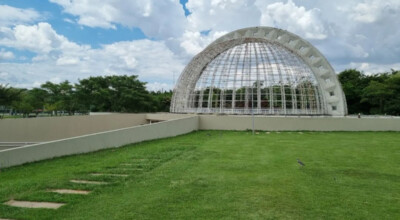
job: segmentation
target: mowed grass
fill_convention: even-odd
[[[0,175],[0,218],[25,219],[400,219],[400,132],[259,132],[253,136],[250,132],[220,131],[200,131],[183,136],[134,144],[129,146],[92,153],[49,160],[1,170]],[[62,202],[68,204],[56,210],[16,208],[1,204],[11,199],[20,200]],[[46,191],[54,188],[84,189],[93,191],[88,195],[62,195]],[[70,183],[70,179],[102,180],[112,184],[99,186]],[[101,177],[88,175],[94,173],[127,173],[129,177]],[[307,165],[301,168],[297,163],[297,157]],[[135,168],[127,169],[128,163]]]

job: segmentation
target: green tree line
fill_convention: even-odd
[[[346,97],[348,110],[349,114],[356,114],[360,113],[364,114],[395,115],[400,115],[400,71],[393,70],[390,72],[370,75],[366,75],[355,69],[350,69],[342,72],[337,76],[341,84]]]
[[[137,76],[134,75],[130,76],[125,75],[121,76],[98,76],[80,80],[75,84],[66,81],[59,83],[46,82],[38,88],[28,89],[19,89],[0,84],[0,106],[5,111],[17,112],[26,116],[33,113],[39,114],[41,112],[45,111],[51,114],[58,114],[62,112],[72,115],[78,112],[82,113],[93,112],[148,112],[169,111],[169,107],[172,94],[172,91],[152,92],[146,90],[145,83],[138,80]]]
[[[158,92],[151,92],[146,90],[145,83],[138,80],[137,76],[98,76],[80,80],[75,84],[65,81],[57,84],[49,82],[42,84],[40,88],[26,89],[19,89],[0,84],[0,108],[14,111],[26,115],[34,113],[38,114],[43,111],[56,114],[60,112],[65,112],[72,115],[77,112],[85,113],[90,111],[93,112],[157,112],[159,111],[168,112],[172,95],[172,91]],[[393,70],[389,72],[370,75],[367,75],[355,69],[348,69],[338,74],[338,78],[341,83],[346,97],[348,110],[349,114],[377,114],[400,115],[400,71]]]

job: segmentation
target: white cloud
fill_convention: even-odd
[[[135,41],[131,41],[119,42],[108,45],[104,45],[103,48],[91,51],[93,58],[105,61],[107,72],[128,73],[138,75],[143,80],[149,81],[153,79],[162,80],[171,80],[174,73],[175,74],[179,74],[182,70],[184,66],[180,60],[167,48],[163,42],[146,40],[139,40]]]
[[[350,12],[350,18],[356,21],[364,23],[372,23],[377,21],[386,16],[391,14],[395,14],[399,15],[400,13],[400,1],[396,0],[389,0],[385,1],[379,0],[367,0],[359,3],[353,8],[347,10],[345,10]]]
[[[192,12],[188,17],[188,31],[202,31],[206,30],[219,31],[227,31],[229,32],[237,29],[259,25],[259,21],[261,14],[259,9],[255,4],[255,0],[211,0],[213,1],[205,0],[197,0],[193,1],[189,1],[186,5],[187,9]]]
[[[0,68],[2,72],[13,73],[0,79],[0,83],[11,83],[15,86],[31,87],[49,80],[56,82],[67,80],[73,82],[90,76],[116,74],[139,75],[139,79],[145,81],[150,81],[162,83],[171,82],[174,74],[178,76],[184,66],[181,60],[175,56],[173,52],[161,41],[142,40],[118,42],[110,44],[102,45],[99,49],[94,49],[86,45],[81,45],[71,42],[65,37],[56,33],[48,23],[41,23],[31,26],[19,25],[14,28],[7,28],[2,31],[7,32],[8,37],[4,38],[0,38],[0,45],[11,47],[22,50],[27,50],[36,53],[36,56],[32,59],[31,63],[0,63]],[[8,52],[2,49],[0,54],[11,56]]]
[[[351,62],[348,68],[354,68],[363,72],[368,75],[379,73],[387,72],[391,72],[392,69],[396,70],[400,70],[400,62],[397,63],[387,64],[368,63],[364,62],[359,63],[355,62]]]
[[[263,1],[258,1],[257,3],[260,7],[262,11],[261,21],[261,25],[268,26],[277,27],[288,30],[307,39],[325,39],[327,36],[323,22],[320,15],[321,13],[319,9],[315,8],[308,10],[304,7],[298,6],[290,0],[286,4],[281,2],[271,4],[267,4]]]
[[[350,1],[346,0],[324,1],[284,0],[191,0],[185,5],[191,13],[186,19],[178,0],[140,0],[136,1],[106,0],[100,4],[94,0],[79,1],[75,0],[50,0],[63,7],[64,12],[77,17],[62,18],[67,22],[77,23],[83,26],[118,29],[119,25],[139,28],[153,40],[138,40],[118,42],[103,45],[96,49],[72,41],[56,32],[48,22],[34,23],[40,19],[40,14],[33,9],[23,9],[11,8],[12,14],[4,15],[4,6],[0,6],[0,46],[5,47],[0,53],[0,75],[0,83],[4,82],[27,87],[39,85],[47,80],[61,81],[67,79],[74,82],[92,75],[119,74],[137,74],[141,80],[151,82],[147,85],[150,89],[165,88],[172,84],[173,76],[177,79],[185,64],[194,56],[214,40],[226,33],[245,27],[264,25],[285,29],[306,39],[318,48],[328,59],[336,70],[342,70],[348,68],[358,68],[366,72],[374,72],[389,71],[391,67],[399,70],[400,44],[400,17],[400,0],[360,0]],[[35,52],[35,57],[19,63],[11,63],[16,56],[8,48]]]
[[[56,65],[71,65],[78,64],[79,61],[80,60],[75,57],[61,56],[63,57],[58,58],[56,62]]]
[[[71,19],[67,18],[64,18],[63,20],[68,23],[72,23],[71,24],[77,23]]]
[[[7,60],[14,59],[15,57],[14,55],[11,51],[7,51],[3,48],[1,48],[0,51],[0,61],[3,60]]]
[[[215,40],[220,37],[227,33],[227,32],[220,31],[222,32],[211,32],[207,35],[203,35],[199,32],[190,31],[186,31],[183,35],[184,36],[180,39],[181,41],[180,46],[185,49],[186,53],[190,55],[190,56],[194,56],[200,52],[208,45]]]
[[[40,15],[36,10],[32,9],[25,9],[17,8],[6,5],[0,5],[0,27],[3,26],[13,26],[17,24],[27,24],[32,23],[40,18]]]
[[[173,86],[172,84],[164,83],[155,82],[153,83],[148,83],[146,84],[146,88],[151,91],[166,91],[173,90]]]
[[[115,29],[117,23],[127,27],[139,27],[147,36],[166,39],[166,38],[180,36],[183,32],[185,21],[184,11],[178,1],[138,0],[134,1],[118,0],[105,0],[100,3],[96,0],[88,0],[84,1],[72,0],[51,0],[49,1],[60,5],[63,7],[65,12],[79,17],[78,22],[79,24],[91,27],[111,28]]]
[[[61,51],[66,50],[78,50],[82,48],[80,46],[70,41],[62,35],[58,35],[54,30],[51,25],[47,23],[42,22],[35,25],[18,25],[12,28],[4,27],[0,28],[0,46],[4,46],[11,47],[22,50],[27,50],[41,54],[47,54],[51,52]]]

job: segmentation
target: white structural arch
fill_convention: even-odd
[[[340,84],[332,67],[326,59],[313,45],[296,35],[284,30],[268,27],[252,27],[234,31],[219,38],[192,59],[183,71],[176,85],[171,103],[170,111],[178,113],[215,113],[238,114],[295,115],[323,115],[342,116],[347,114],[346,100]],[[246,72],[257,71],[253,78],[248,80],[250,86],[243,86],[244,95],[242,107],[235,106],[235,92],[238,88],[233,85],[233,89],[229,87],[230,93],[228,102],[223,89],[216,90],[220,84],[226,83],[228,85],[229,74],[228,69],[232,72],[234,67],[243,80],[246,76]],[[298,88],[300,83],[288,78],[296,76],[303,73],[309,71],[309,79],[314,80],[313,93],[313,104],[306,100],[304,106],[300,99],[301,90],[295,92],[294,83]],[[291,86],[283,85],[283,79],[269,88],[271,92],[266,95],[262,92],[269,89],[262,90],[262,77],[268,78],[269,67],[271,71],[278,71],[281,78],[281,72],[287,71],[284,75]],[[273,95],[272,87],[280,84],[282,88],[279,96]],[[200,81],[211,81],[206,88],[201,86]],[[236,56],[243,67],[236,64],[231,65]],[[264,77],[257,67],[263,65]],[[262,96],[267,98],[269,103],[263,104]],[[245,67],[249,59],[253,59],[253,63]],[[285,101],[285,90],[290,91],[286,95],[291,94]],[[219,83],[213,81],[217,74],[219,78]],[[214,101],[214,96],[221,96],[218,100]],[[265,58],[265,64],[263,56],[274,56],[271,58]],[[247,52],[240,52],[241,48],[245,48]],[[277,100],[280,96],[279,104],[273,103]],[[219,76],[216,71],[222,72]],[[208,80],[205,74],[210,75]],[[305,93],[304,97],[311,96]],[[268,64],[266,59],[271,59]],[[227,106],[226,102],[232,103]],[[286,61],[285,57],[291,61]],[[238,68],[243,68],[239,72]],[[237,79],[235,74],[235,84]],[[301,68],[295,65],[303,66]],[[315,106],[310,108],[311,104]]]

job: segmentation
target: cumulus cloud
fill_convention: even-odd
[[[6,5],[0,5],[0,27],[3,26],[13,26],[17,24],[27,24],[32,23],[40,18],[40,15],[36,10],[32,9],[25,9],[17,8]]]
[[[208,33],[210,34],[204,35],[197,31],[187,31],[182,35],[184,36],[180,39],[181,41],[180,46],[185,49],[186,53],[190,55],[191,56],[193,56],[197,54],[202,51],[205,47],[218,38],[222,36],[228,32],[224,31],[219,31],[221,32],[215,31]]]
[[[5,76],[0,79],[0,83],[12,82],[17,86],[29,87],[43,83],[48,80],[56,82],[63,80],[68,80],[75,83],[78,79],[86,78],[90,76],[117,74],[131,74],[138,75],[141,80],[153,82],[157,81],[161,83],[164,81],[171,82],[174,74],[179,75],[184,66],[179,58],[161,41],[154,41],[146,39],[142,40],[117,42],[103,45],[99,48],[95,49],[87,45],[80,45],[70,41],[64,36],[60,35],[47,23],[40,23],[32,26],[23,25],[19,25],[13,28],[4,28],[0,29],[0,35],[7,36],[0,38],[0,45],[11,47],[21,50],[27,50],[36,53],[36,56],[32,59],[30,63],[10,63],[4,62],[0,63],[0,68]],[[0,52],[0,57],[6,58],[12,58],[13,54],[3,48]]]
[[[184,66],[181,62],[167,46],[163,42],[147,40],[139,40],[135,41],[118,42],[109,45],[105,45],[100,49],[93,50],[93,58],[94,58],[106,61],[107,65],[105,69],[109,72],[128,73],[139,75],[142,80],[153,81],[154,79],[161,80],[171,80],[174,74],[179,74],[182,70]],[[110,60],[111,55],[114,60]]]
[[[277,0],[189,0],[186,5],[191,14],[186,17],[178,0],[157,1],[153,0],[126,1],[122,0],[105,0],[97,7],[92,6],[100,4],[94,0],[79,1],[75,0],[50,0],[62,7],[64,12],[75,17],[62,18],[67,22],[95,28],[119,29],[121,25],[130,28],[139,28],[151,39],[116,42],[102,45],[95,49],[90,46],[74,42],[56,32],[48,22],[38,22],[40,14],[33,9],[20,9],[7,6],[0,6],[0,46],[4,47],[0,52],[0,83],[8,82],[25,87],[31,87],[50,79],[56,82],[67,79],[73,82],[92,75],[119,74],[136,74],[142,80],[148,81],[148,88],[154,90],[172,88],[173,77],[178,78],[181,71],[190,59],[213,41],[224,34],[240,28],[263,25],[285,29],[308,40],[321,51],[338,71],[348,68],[358,68],[366,72],[381,71],[388,71],[392,68],[399,69],[400,45],[400,30],[394,27],[400,27],[400,0],[358,0],[354,1],[342,0],[331,1]],[[23,62],[13,63],[15,56],[10,48],[33,52],[36,56]]]
[[[213,1],[205,0],[197,0],[195,1],[189,1],[186,5],[187,9],[192,12],[188,17],[188,29],[191,31],[203,31],[207,30],[218,31],[227,31],[229,32],[237,29],[259,25],[259,19],[261,15],[260,11],[255,4],[255,0],[211,0]]]
[[[277,27],[288,30],[301,36],[307,39],[325,39],[327,36],[324,25],[321,18],[319,9],[315,8],[308,10],[304,7],[298,6],[290,0],[286,4],[281,2],[274,3],[270,4],[265,4],[265,1],[259,1],[257,2],[262,12],[261,21],[261,25],[268,26]]]
[[[3,60],[7,60],[14,59],[15,57],[13,53],[9,51],[7,51],[3,48],[1,49],[0,50],[0,61]]]
[[[189,1],[186,3],[186,7],[191,13],[187,18],[187,23],[186,30],[179,39],[177,43],[184,52],[183,54],[186,58],[187,61],[206,47],[206,46],[219,37],[234,30],[247,27],[258,26],[261,14],[259,9],[255,4],[255,0],[198,0],[194,1]]]
[[[355,62],[351,62],[347,68],[354,68],[359,70],[363,72],[368,75],[374,74],[378,73],[389,72],[393,69],[396,70],[400,70],[400,62],[396,63],[388,64],[380,64],[374,63],[360,62],[362,63]]]
[[[357,4],[354,8],[348,9],[350,18],[356,21],[364,23],[372,23],[377,21],[389,15],[399,15],[400,3],[399,1],[395,0],[389,0],[385,1],[379,0],[366,0],[366,1],[358,3]]]
[[[116,30],[116,25],[119,24],[128,27],[139,27],[147,36],[162,39],[179,36],[183,33],[185,21],[184,11],[178,1],[139,0],[135,1],[117,0],[106,0],[101,2],[101,4],[96,0],[88,0],[84,1],[74,0],[51,0],[49,1],[61,5],[64,9],[65,12],[79,17],[78,22],[79,24],[91,27],[111,28]]]
[[[80,49],[80,46],[75,43],[71,42],[63,36],[56,33],[50,24],[42,22],[35,25],[18,25],[12,28],[6,27],[0,28],[0,46],[4,46],[11,47],[21,50],[28,50],[37,53],[41,54],[45,54],[49,53],[53,51],[74,50]]]
[[[151,83],[147,83],[146,85],[146,88],[151,91],[164,91],[173,90],[173,84],[169,83],[164,83],[155,82]]]

